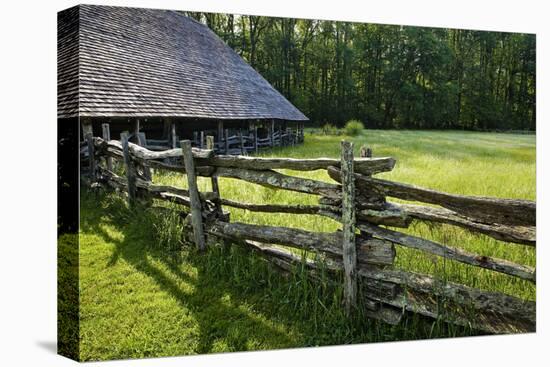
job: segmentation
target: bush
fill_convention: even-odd
[[[363,131],[364,127],[363,123],[357,120],[351,120],[346,123],[346,124],[344,128],[345,132],[346,135],[351,136],[356,136],[360,134]]]
[[[329,123],[323,125],[321,129],[323,135],[338,135],[338,129],[333,125]]]

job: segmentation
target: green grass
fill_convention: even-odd
[[[213,248],[204,255],[200,255],[178,243],[179,228],[169,214],[139,207],[134,213],[128,210],[123,199],[115,194],[84,194],[81,203],[80,267],[81,307],[81,359],[86,360],[159,356],[353,343],[471,335],[472,331],[409,315],[401,325],[392,327],[360,317],[349,321],[342,313],[341,288],[325,283],[311,283],[299,268],[289,277],[283,277],[255,256],[238,249]],[[354,141],[356,152],[363,143],[372,148],[375,156],[393,156],[398,162],[393,172],[380,175],[385,178],[460,194],[535,199],[535,136],[461,132],[405,131],[366,131],[355,137],[307,135],[305,145],[278,149],[262,155],[298,157],[339,157],[339,141],[344,138]],[[398,248],[397,267],[443,276],[447,279],[484,289],[503,292],[527,299],[535,300],[535,286],[524,281],[461,264],[432,257],[417,251]],[[526,246],[507,244],[446,225],[432,227],[416,223],[408,232],[480,253],[534,266],[535,250]],[[315,196],[269,189],[230,179],[220,179],[222,197],[257,203],[265,202],[315,204]],[[231,208],[231,220],[260,224],[281,225],[319,231],[335,231],[339,225],[328,219],[307,215],[253,213]],[[185,187],[184,175],[164,174],[153,177],[156,182]],[[288,173],[329,181],[326,171]],[[210,180],[200,179],[201,190],[210,190]]]

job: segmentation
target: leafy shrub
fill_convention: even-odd
[[[335,125],[328,123],[324,125],[323,125],[321,129],[322,134],[325,135],[339,135],[337,127]]]
[[[362,122],[358,120],[351,120],[346,123],[346,124],[344,128],[345,134],[349,136],[356,136],[360,134],[363,130],[364,126]]]

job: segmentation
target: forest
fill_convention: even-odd
[[[448,129],[505,131],[510,130],[536,130],[536,35],[527,34],[406,26],[225,14],[186,12],[184,13],[205,24],[316,124],[330,123],[341,126],[350,119],[360,119],[367,128]]]

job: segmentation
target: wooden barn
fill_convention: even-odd
[[[230,154],[245,153],[266,147],[303,142],[303,123],[307,118],[211,30],[205,25],[175,11],[91,5],[79,5],[58,13],[58,122],[61,126],[78,120],[84,134],[92,129],[95,136],[102,136],[102,124],[109,123],[111,138],[117,138],[122,131],[128,130],[136,142],[146,136],[145,142],[150,148],[175,147],[181,139],[192,139],[195,146],[203,146],[207,135],[214,135],[217,151]]]

